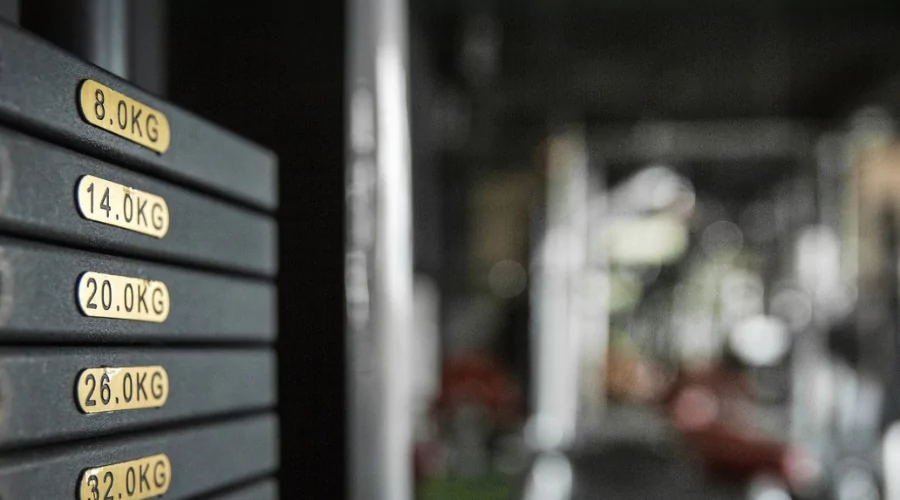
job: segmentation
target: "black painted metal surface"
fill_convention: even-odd
[[[270,479],[279,467],[279,428],[274,409],[278,401],[275,351],[271,347],[277,332],[276,290],[278,227],[270,213],[278,207],[277,159],[271,152],[170,104],[7,23],[0,20],[0,378],[0,499],[25,500],[75,498],[82,470],[164,453],[172,461],[172,480],[166,499],[215,498],[226,500],[270,500],[278,497],[278,481]],[[169,230],[162,240],[80,217],[75,192],[80,177],[90,175],[165,198],[170,212]],[[162,155],[85,122],[80,115],[77,90],[89,78],[165,114],[171,129],[171,146]],[[164,366],[169,380],[168,398],[162,407],[89,414],[81,413],[75,398],[79,374],[87,368]],[[78,280],[85,271],[164,282],[170,294],[169,317],[162,323],[88,317],[79,309]]]
[[[189,498],[275,472],[278,466],[278,432],[277,419],[271,414],[218,424],[156,433],[136,437],[97,441],[70,447],[26,452],[0,458],[0,498],[20,500],[39,500],[75,498],[81,472],[89,468],[118,463],[162,453],[167,455],[171,463],[171,484],[164,497],[168,500]]]
[[[139,255],[236,270],[268,276],[274,275],[277,268],[277,228],[272,218],[227,204],[210,197],[116,167],[107,163],[51,145],[33,138],[0,128],[0,230],[110,251],[124,251]],[[167,234],[161,239],[85,219],[80,216],[76,205],[75,186],[83,175],[91,175],[163,197],[169,206],[170,224]]]
[[[274,352],[268,349],[242,349],[84,348],[61,349],[45,348],[3,348],[0,353],[0,449],[6,449],[103,435],[148,426],[174,425],[180,421],[273,407],[277,401]],[[161,365],[169,376],[169,396],[163,407],[92,414],[82,414],[75,402],[75,385],[81,371],[88,368],[148,366]]]
[[[277,159],[271,152],[180,109],[133,86],[97,67],[81,61],[42,40],[5,23],[0,24],[0,120],[14,127],[92,155],[155,175],[212,191],[224,196],[270,211],[277,206]],[[86,123],[78,112],[77,91],[85,79],[92,79],[166,114],[171,128],[171,145],[166,153],[160,154]]]
[[[279,498],[279,490],[277,481],[273,480],[268,480],[261,482],[252,484],[252,485],[236,489],[228,493],[211,496],[208,500],[275,500]]]
[[[185,342],[258,342],[274,340],[276,332],[276,299],[274,286],[264,281],[232,277],[80,251],[63,249],[6,238],[0,239],[0,341],[104,343],[127,343],[152,341]],[[76,284],[81,274],[88,271],[162,281],[169,288],[171,308],[166,322],[158,323],[89,317],[82,315],[76,300]]]

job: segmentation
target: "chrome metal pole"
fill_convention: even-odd
[[[408,500],[412,498],[412,410],[411,355],[412,301],[411,162],[407,94],[407,57],[408,37],[406,3],[401,0],[352,0],[350,4],[348,75],[349,128],[347,176],[348,230],[346,240],[346,258],[349,432],[348,442],[350,499]]]
[[[125,0],[89,0],[84,3],[85,12],[84,55],[91,62],[125,79],[129,79],[128,54],[129,43],[128,36],[128,7]]]
[[[24,28],[90,62],[157,95],[165,96],[167,79],[166,2],[114,0],[30,0],[21,4],[21,23]],[[5,16],[11,2],[0,1],[0,16]]]

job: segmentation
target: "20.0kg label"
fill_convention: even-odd
[[[159,454],[125,462],[87,469],[82,472],[79,487],[79,500],[142,500],[164,495],[169,488],[172,474],[170,459],[164,454]]]
[[[163,238],[169,229],[169,207],[162,197],[89,175],[80,178],[76,190],[76,199],[79,212],[85,219],[110,225],[159,238]]]
[[[93,125],[157,152],[164,153],[170,145],[171,133],[168,121],[164,114],[123,94],[93,80],[85,80],[81,86],[79,94],[79,109],[84,120]]]
[[[169,391],[169,381],[168,374],[162,366],[141,366],[139,367],[107,367],[86,369],[81,372],[76,382],[76,402],[83,413],[98,413],[163,407],[168,397]]]
[[[170,309],[170,299],[169,290],[163,282],[145,279],[90,272],[85,272],[80,276],[77,286],[77,301],[81,312],[87,316],[162,323],[167,319]]]

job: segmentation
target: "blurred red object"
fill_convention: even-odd
[[[516,423],[522,416],[522,400],[519,387],[511,373],[496,359],[483,355],[466,355],[448,359],[444,364],[442,374],[441,391],[435,405],[435,410],[439,417],[448,415],[460,407],[467,405],[475,405],[484,409],[496,425],[504,425]]]
[[[814,480],[815,460],[784,443],[766,438],[753,432],[748,410],[753,404],[749,384],[737,373],[718,367],[684,374],[673,386],[666,403],[669,413],[677,428],[683,432],[689,447],[702,458],[709,470],[717,475],[739,480],[746,480],[760,474],[767,473],[780,477],[796,487],[802,487],[807,482]]]

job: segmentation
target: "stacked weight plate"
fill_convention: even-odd
[[[271,213],[276,208],[277,162],[273,154],[167,103],[12,26],[0,25],[0,500],[115,500],[213,498],[236,500],[264,500],[277,498],[278,440],[276,368],[272,344],[276,335],[277,228]]]

